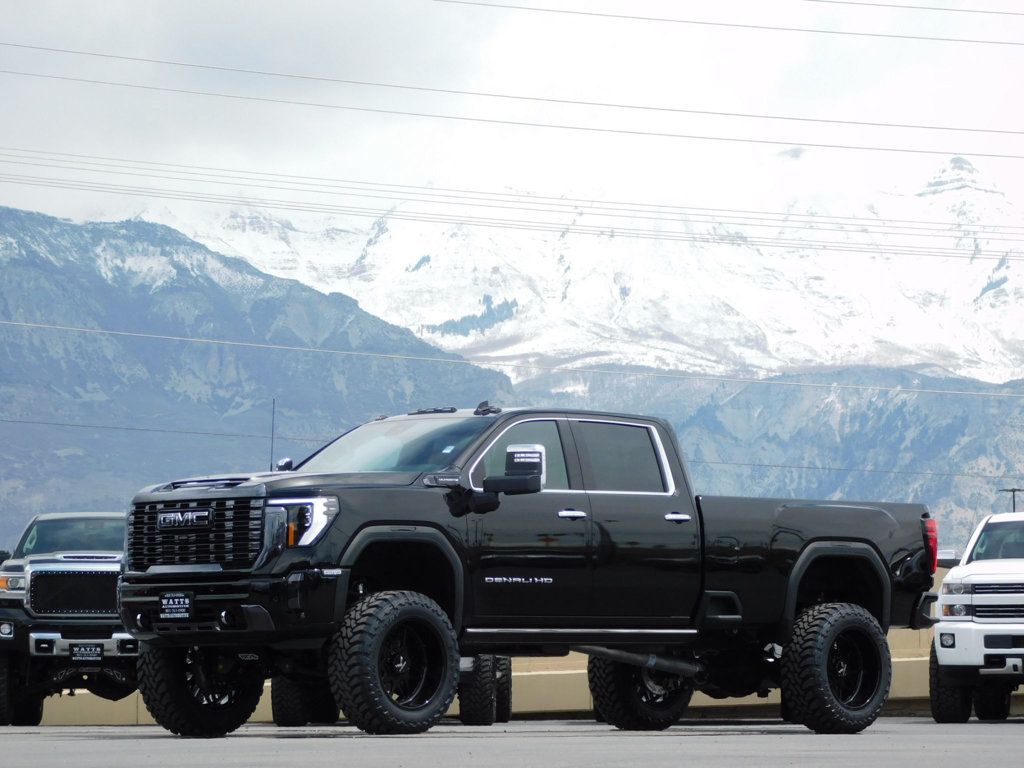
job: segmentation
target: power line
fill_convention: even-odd
[[[687,464],[695,464],[747,468],[784,469],[830,473],[834,472],[875,474],[970,479],[993,479],[997,480],[1018,479],[1022,476],[1007,476],[964,473],[948,473],[929,471],[893,470],[852,467],[838,467],[769,463],[734,462],[687,459]],[[271,439],[270,435],[264,434],[212,432],[165,429],[103,424],[92,424],[22,419],[0,417],[0,423],[87,429],[152,433],[224,438]],[[335,438],[299,438],[278,435],[277,439],[293,442],[302,442],[322,445]]]
[[[860,0],[802,0],[805,2],[840,5],[869,7],[891,9],[946,12],[993,15],[1008,16],[1024,16],[1024,13],[1011,11],[964,8],[940,7],[890,3],[868,2]]]
[[[114,54],[110,53],[40,46],[0,41],[0,46],[21,49],[141,63],[147,63],[186,68],[347,85],[516,101],[651,112],[835,125],[1010,135],[1024,135],[1024,130],[1018,130],[858,120],[833,119],[758,113],[751,113],[664,106],[596,101],[411,85],[264,70]]]
[[[296,182],[258,183],[251,177],[174,171],[188,176],[160,174],[142,165],[115,165],[107,163],[76,163],[70,160],[10,154],[0,151],[0,164],[13,164],[54,169],[181,181],[192,183],[216,184],[282,191],[296,191],[403,202],[410,198],[433,205],[478,207],[539,213],[585,215],[604,218],[680,223],[679,217],[650,214],[644,209],[614,208],[578,208],[539,203],[403,190],[379,195],[390,190],[375,188],[354,188],[350,186],[309,186]],[[693,223],[820,232],[840,232],[846,234],[887,236],[963,240],[967,233],[914,227],[890,226],[880,220],[870,229],[858,224],[854,231],[848,223],[825,221],[811,225],[804,221],[768,220],[742,216],[725,219],[699,214],[703,218]],[[327,212],[351,214],[349,209],[342,210],[320,203],[302,203],[290,200],[262,201],[293,205],[314,206]],[[1024,236],[1005,238],[984,233],[984,240],[991,242],[1024,243]],[[107,184],[88,180],[52,179],[65,183]],[[25,180],[43,180],[51,177],[16,177]],[[983,237],[980,231],[969,236]],[[551,226],[562,226],[553,221]],[[208,194],[188,192],[184,194]]]
[[[17,419],[5,417],[0,417],[0,423],[5,423],[93,429],[172,434],[192,436],[270,439],[270,434],[227,433],[138,427],[130,426],[76,423],[35,420]],[[299,442],[305,442],[321,444],[327,441],[315,438],[306,438],[290,437],[278,435],[277,439]]]
[[[0,326],[28,329],[38,329],[89,334],[206,344],[210,345],[382,359],[461,365],[489,366],[531,371],[540,371],[570,374],[591,374],[627,377],[761,385],[788,386],[815,389],[886,392],[901,394],[930,394],[981,397],[1004,399],[1024,399],[1024,394],[1005,392],[983,392],[964,390],[898,387],[831,383],[799,382],[775,379],[759,379],[747,377],[674,373],[651,371],[626,371],[591,368],[575,368],[560,366],[549,366],[489,360],[485,358],[433,357],[297,346],[144,333],[6,320],[0,320]]]
[[[586,215],[598,218],[624,219],[631,222],[640,221],[667,222],[675,224],[693,223],[820,232],[839,232],[861,236],[872,234],[885,237],[914,238],[932,238],[961,241],[966,237],[981,238],[990,243],[1024,244],[1024,237],[1002,238],[978,231],[971,234],[947,230],[903,231],[880,222],[881,229],[861,227],[853,230],[848,223],[831,226],[826,223],[810,225],[804,222],[762,221],[755,219],[712,219],[687,222],[673,216],[651,215],[638,211],[616,212],[612,209],[567,209],[505,201],[495,202],[455,198],[402,193],[404,197],[431,205],[497,209],[505,211],[559,215]],[[60,165],[7,155],[0,151],[0,164],[13,164],[33,167],[183,181],[247,186],[253,188],[292,191],[310,191],[317,194],[391,201],[395,204],[409,202],[394,195],[379,195],[367,190],[341,191],[327,191],[301,186],[286,186],[256,183],[251,180],[230,176],[198,179],[157,173],[148,168],[133,166],[115,166],[98,169],[57,160]],[[8,174],[0,174],[0,179],[13,183],[48,182],[108,187],[112,194],[161,193],[203,196],[215,196],[217,200],[203,198],[204,202],[243,203],[261,206],[295,206],[305,210],[343,215],[393,215],[390,209],[375,210],[347,208],[325,203],[308,203],[289,200],[243,199],[198,191],[118,185],[103,181]],[[592,226],[594,234],[604,233],[610,227],[623,236],[646,233],[671,239],[673,230],[653,229],[646,230],[610,224],[606,227],[530,219],[506,220],[510,223],[535,224],[560,230],[564,227]],[[894,252],[930,255],[966,256],[961,249],[897,245],[891,247]],[[453,213],[424,212],[412,215],[453,217],[441,220],[465,223],[479,223],[481,219]],[[811,246],[835,243],[849,249],[850,244],[836,242],[787,241],[773,239],[785,247],[800,244]],[[687,238],[707,237],[725,242],[726,238],[686,233]],[[986,254],[975,252],[970,257],[980,257]],[[751,242],[764,243],[763,238]],[[867,251],[877,253],[877,247]],[[503,220],[486,220],[490,223]]]
[[[261,180],[265,177],[285,180],[291,183],[347,189],[351,187],[395,191],[404,194],[451,193],[453,197],[507,200],[515,202],[526,199],[555,207],[581,207],[614,210],[647,210],[661,212],[677,212],[683,215],[717,217],[728,215],[744,219],[789,221],[794,220],[812,223],[844,223],[930,231],[934,226],[945,231],[953,222],[929,220],[883,219],[861,217],[811,214],[660,204],[630,201],[584,199],[528,193],[498,192],[469,189],[402,184],[278,173],[211,166],[192,165],[135,159],[0,146],[0,151],[85,160],[93,160],[172,169],[183,174],[206,175],[237,174],[226,178],[254,179]],[[1024,231],[1024,226],[1000,225],[979,222],[973,225],[979,229],[996,232]]]
[[[665,132],[558,123],[545,123],[523,120],[513,120],[335,104],[159,86],[0,69],[0,74],[51,80],[117,87],[156,92],[171,93],[265,103],[351,111],[363,113],[448,120],[479,124],[487,124],[514,127],[541,128],[617,135],[763,145],[856,151],[871,151],[944,156],[957,155],[995,159],[1024,160],[1024,155],[982,152],[970,152],[870,145],[839,144],[799,141],[787,141],[741,137]],[[438,2],[462,2],[462,0],[434,0]]]
[[[674,18],[644,16],[530,6],[515,5],[477,0],[434,0],[437,2],[469,6],[593,17],[638,21],[671,23],[696,26],[753,30],[821,34],[886,39],[1013,46],[1024,46],[1024,42],[1016,41],[958,38],[890,33],[849,31],[817,28],[779,26],[722,22]]]
[[[789,251],[810,249],[823,252],[856,253],[877,256],[903,256],[939,259],[953,259],[971,262],[978,260],[1004,262],[1024,261],[1024,256],[975,252],[964,253],[955,249],[892,245],[860,245],[835,241],[812,241],[800,239],[760,238],[743,235],[692,234],[676,230],[649,229],[516,219],[489,218],[426,212],[406,212],[394,209],[377,209],[282,201],[145,187],[139,187],[88,181],[6,174],[0,174],[0,183],[105,193],[150,198],[184,200],[236,206],[240,205],[269,209],[352,216],[378,219],[382,217],[397,220],[540,232],[581,234],[602,237],[622,237],[670,242],[682,242],[740,247],[781,249]]]

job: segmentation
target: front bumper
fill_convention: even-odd
[[[173,576],[150,577],[143,574],[128,574],[121,580],[119,601],[121,616],[127,630],[133,637],[154,645],[236,645],[271,644],[308,638],[322,640],[337,631],[336,617],[344,616],[350,570],[338,568],[310,568],[295,571],[283,577],[263,577],[249,576],[212,580],[209,573],[176,572]],[[161,594],[184,593],[192,597],[192,613],[187,619],[168,620],[161,617]]]
[[[938,662],[942,667],[959,667],[976,669],[979,676],[1024,675],[1024,623],[992,623],[940,620],[934,626],[935,636],[934,645]],[[943,635],[952,637],[953,647],[943,645]]]
[[[119,658],[132,658],[138,656],[138,641],[126,632],[115,632],[109,638],[89,639],[80,637],[66,638],[59,632],[41,632],[29,631],[29,653],[33,656],[52,658],[72,658],[72,646],[100,646],[102,659]]]

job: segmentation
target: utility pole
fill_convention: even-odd
[[[1024,493],[1024,488],[1013,487],[1011,488],[1006,488],[998,489],[1002,492],[1006,492],[1012,494],[1012,511],[1016,513],[1016,494],[1020,492]]]
[[[274,461],[274,448],[275,430],[276,408],[276,398],[272,398],[272,415],[270,437],[270,471],[273,472],[275,468]]]

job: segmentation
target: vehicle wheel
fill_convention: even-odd
[[[606,722],[624,730],[662,730],[676,723],[689,704],[693,691],[692,687],[683,677],[591,656],[588,661],[588,681],[596,712],[600,712]]]
[[[507,656],[497,656],[495,669],[496,681],[496,722],[505,723],[511,721],[512,709],[512,673],[511,658]]]
[[[320,725],[334,725],[340,718],[340,709],[334,698],[333,694],[327,681],[314,684],[306,690],[310,709],[309,722]]]
[[[493,655],[484,654],[476,656],[473,671],[461,676],[458,688],[460,719],[463,724],[474,726],[492,726],[496,719],[496,661]]]
[[[375,734],[403,734],[424,732],[441,720],[454,698],[459,678],[459,654],[454,631],[448,617],[436,602],[419,593],[408,591],[387,591],[374,594],[355,604],[347,613],[341,629],[332,641],[329,654],[329,678],[335,698],[348,719],[361,730]]]
[[[979,686],[974,692],[973,701],[975,714],[980,721],[997,721],[1006,720],[1010,712],[1012,687],[1002,683],[989,683]]]
[[[24,697],[15,701],[11,711],[11,725],[32,727],[41,725],[43,715],[44,697],[40,696],[38,697]]]
[[[138,659],[138,688],[149,712],[159,724],[177,735],[202,738],[219,737],[235,730],[247,721],[256,708],[263,692],[264,678],[260,668],[239,664],[234,654],[221,654],[215,649],[188,648],[144,649]]]
[[[282,675],[275,675],[271,681],[271,698],[273,722],[280,727],[297,727],[306,725],[311,719],[311,705],[306,687],[300,683]]]
[[[799,725],[801,724],[788,701],[786,697],[782,695],[780,705],[780,716],[782,720],[790,724]]]
[[[0,652],[0,726],[9,725],[13,716],[12,691],[13,687],[11,679],[10,668],[11,662],[9,656],[5,653]]]
[[[857,733],[876,721],[884,705],[890,688],[892,675],[890,653],[885,636],[874,617],[861,606],[845,603],[827,603],[811,607],[801,613],[794,625],[792,635],[782,657],[781,676],[782,691],[793,717],[817,733]]]
[[[954,685],[945,680],[937,660],[937,655],[933,644],[930,651],[929,666],[929,694],[931,713],[936,723],[964,723],[970,718],[972,705],[972,689],[967,686],[960,686]]]

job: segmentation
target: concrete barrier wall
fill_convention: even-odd
[[[556,712],[560,713],[585,712],[593,709],[586,678],[586,657],[571,653],[568,657],[544,658],[518,658],[513,660],[513,712],[522,715]],[[137,693],[119,702],[110,702],[83,692],[75,696],[49,697],[44,707],[44,725],[107,725],[146,724],[153,721]],[[927,701],[928,696],[928,660],[933,631],[898,629],[890,632],[888,637],[893,659],[893,684],[889,700],[894,703]],[[753,696],[737,699],[716,700],[699,693],[693,697],[692,708],[713,711],[754,706],[779,705],[779,694],[776,689],[766,699]],[[269,685],[252,719],[256,723],[271,720]],[[936,573],[935,585],[939,585],[945,572]],[[1018,691],[1018,697],[1024,702],[1024,691]],[[452,714],[457,713],[457,707],[453,707]]]
[[[518,658],[513,660],[513,711],[518,714],[528,714],[585,712],[593,708],[586,677],[586,656],[571,653],[568,657],[544,658]],[[84,691],[73,696],[49,697],[44,705],[44,725],[104,725],[149,724],[153,721],[137,693],[117,702],[106,701]],[[893,658],[894,683],[890,699],[894,701],[928,699],[928,653],[931,631],[894,630],[889,637]],[[753,696],[737,699],[716,700],[699,693],[694,696],[692,707],[714,709],[779,704],[778,690],[763,699]],[[256,722],[271,722],[269,684],[252,720]],[[452,714],[457,714],[457,707],[453,707]]]

